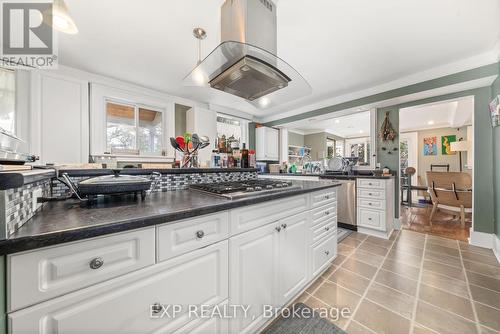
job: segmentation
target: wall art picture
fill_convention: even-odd
[[[456,141],[456,135],[450,135],[446,136],[442,136],[441,139],[441,144],[442,155],[455,155],[456,153],[455,151],[451,151],[451,143]]]
[[[489,107],[491,116],[492,124],[493,127],[500,126],[500,95],[497,96],[497,97],[490,102]]]
[[[437,155],[437,137],[435,136],[433,137],[427,137],[423,139],[424,141],[424,145],[423,149],[425,157],[426,156],[433,156]]]

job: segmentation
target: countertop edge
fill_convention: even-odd
[[[250,205],[262,203],[271,200],[275,200],[313,192],[340,186],[340,184],[333,183],[331,184],[326,184],[313,188],[301,189],[232,201],[229,200],[225,203],[218,204],[153,216],[137,219],[114,222],[105,224],[47,233],[10,239],[0,240],[0,255],[5,255],[47,247],[75,241],[83,240],[96,237],[158,225],[163,225],[185,219]]]
[[[39,181],[47,180],[56,177],[55,170],[46,170],[32,169],[34,170],[22,171],[10,171],[0,172],[0,190],[7,190],[21,187],[24,185],[30,184]]]

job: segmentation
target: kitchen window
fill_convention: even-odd
[[[219,140],[223,137],[230,142],[235,142],[241,148],[243,143],[247,143],[248,123],[247,121],[239,118],[218,114],[217,117],[217,136]]]
[[[125,153],[128,151],[137,151],[142,154],[158,155],[162,153],[163,144],[162,140],[163,136],[163,114],[161,111],[148,107],[111,101],[106,101],[106,136],[107,150],[112,153]]]

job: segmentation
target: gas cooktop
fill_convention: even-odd
[[[190,185],[190,189],[207,193],[231,199],[235,199],[267,194],[291,190],[300,189],[300,186],[293,185],[291,181],[279,180],[275,180],[253,179],[254,180],[234,181],[230,182],[208,183]]]

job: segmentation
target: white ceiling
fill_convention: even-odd
[[[457,128],[472,124],[472,120],[474,107],[474,102],[472,97],[467,97],[467,98],[439,103],[423,105],[407,108],[400,109],[399,125],[400,131],[405,132],[448,127],[453,128]]]
[[[256,109],[240,99],[224,93],[204,88],[182,87],[182,80],[196,64],[197,44],[191,32],[194,27],[201,26],[207,30],[208,37],[203,43],[203,56],[219,44],[219,9],[224,0],[191,0],[175,1],[155,0],[141,1],[105,0],[66,0],[80,31],[77,35],[59,35],[59,60],[61,64],[123,80],[176,95],[235,109],[262,117],[299,109],[303,110],[322,101],[385,83],[442,65],[489,53],[500,39],[500,2],[496,0],[423,0],[417,1],[383,0],[376,1],[362,0],[314,0],[287,0],[278,2],[278,55],[298,70],[313,87],[313,95],[264,111]],[[485,63],[491,59],[482,58]]]
[[[365,137],[370,135],[370,111],[362,111],[343,116],[333,118],[331,117],[324,117],[312,118],[291,123],[285,125],[289,130],[304,134],[308,134],[322,132],[330,133],[340,137],[347,138]]]

